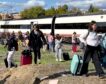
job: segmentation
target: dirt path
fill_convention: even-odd
[[[96,76],[92,75],[94,76],[85,77],[77,76],[71,76],[73,75],[69,74],[68,70],[67,72],[66,69],[64,65],[54,64],[56,65],[29,65],[16,68],[6,69],[4,69],[0,71],[0,84],[49,84],[49,81],[53,79],[57,79],[58,80],[58,84],[106,84],[106,77],[105,79],[101,79]],[[43,78],[41,77],[45,77],[44,80],[39,83],[34,82],[36,81],[36,78]]]

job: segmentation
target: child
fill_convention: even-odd
[[[74,32],[72,36],[72,53],[77,52],[77,39],[76,32]]]

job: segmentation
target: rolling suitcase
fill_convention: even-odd
[[[25,50],[22,52],[21,59],[20,63],[21,62],[20,64],[23,65],[31,64],[32,62],[32,58],[31,51],[29,50]]]
[[[82,57],[78,55],[75,54],[72,59],[70,66],[70,70],[72,74],[73,75],[80,75],[81,70],[83,63]]]
[[[106,68],[106,55],[104,55],[101,60],[103,61],[101,61],[102,67]]]
[[[69,53],[64,52],[63,55],[63,59],[66,61],[70,60],[70,58]]]

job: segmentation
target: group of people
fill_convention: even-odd
[[[38,63],[40,63],[41,59],[41,54],[40,50],[43,46],[44,45],[48,45],[49,49],[49,51],[53,51],[51,52],[55,51],[56,62],[57,61],[62,61],[62,39],[60,35],[58,33],[54,39],[54,37],[51,32],[50,36],[49,34],[46,40],[46,38],[45,38],[43,34],[40,30],[38,25],[34,25],[33,28],[34,28],[31,32],[29,38],[29,44],[28,45],[30,50],[32,48],[34,52],[34,60],[35,64],[37,64],[37,60],[38,58]],[[54,42],[55,43],[55,47],[54,44]],[[55,38],[55,42],[54,41]]]
[[[6,58],[8,63],[8,67],[10,68],[12,67],[11,63],[14,64],[15,64],[13,60],[13,56],[16,50],[17,52],[18,50],[18,46],[20,46],[20,44],[25,47],[25,49],[33,50],[34,54],[34,62],[35,64],[40,63],[41,63],[41,48],[43,48],[43,45],[48,45],[49,47],[49,51],[57,51],[55,52],[56,60],[57,61],[62,61],[62,48],[61,50],[62,45],[61,42],[62,44],[62,39],[60,35],[58,34],[56,35],[55,40],[55,46],[52,44],[54,43],[54,39],[53,35],[48,35],[48,39],[47,37],[46,39],[42,31],[40,30],[39,25],[35,25],[34,24],[33,29],[30,33],[31,34],[27,33],[23,36],[23,35],[20,31],[18,37],[17,34],[16,36],[14,32],[10,33],[7,33],[6,37],[7,43],[6,41],[5,47],[7,47],[7,51],[8,50]],[[28,42],[25,41],[29,40],[28,41]],[[27,42],[27,46],[26,44]],[[52,47],[54,46],[54,48]]]
[[[99,47],[100,41],[99,37],[97,33],[97,25],[95,21],[93,21],[89,24],[88,31],[86,34],[82,34],[79,38],[80,41],[84,43],[85,47],[84,51],[83,64],[81,72],[81,75],[85,75],[88,76],[88,67],[90,59],[92,58],[97,74],[99,77],[103,77],[104,76],[104,72],[101,66],[101,64],[99,60],[99,55],[97,54],[99,50]],[[41,54],[40,49],[44,46],[42,45],[47,45],[48,43],[49,47],[50,52],[51,51],[55,51],[56,62],[57,61],[62,61],[62,37],[58,34],[54,37],[52,34],[52,33],[47,37],[47,41],[46,38],[44,36],[42,31],[40,30],[39,25],[35,25],[34,24],[33,29],[29,35],[28,40],[29,40],[28,44],[28,48],[31,49],[33,49],[34,55],[34,62],[36,65],[38,61],[40,63],[41,58]],[[7,55],[8,66],[11,67],[11,64],[10,64],[12,60],[13,55],[15,50],[17,50],[17,41],[16,37],[13,32],[10,37],[9,37],[6,45],[8,45],[8,57]],[[77,51],[77,40],[76,38],[77,36],[75,31],[72,36],[72,51],[75,52]],[[55,42],[55,47],[54,45]]]
[[[101,42],[101,40],[98,34],[97,33],[97,25],[96,21],[91,21],[91,22],[90,24],[89,22],[88,31],[81,35],[80,35],[79,39],[81,44],[82,43],[83,43],[83,48],[82,45],[79,45],[82,47],[84,55],[83,58],[83,64],[80,75],[83,75],[88,76],[88,67],[91,57],[93,62],[93,63],[95,67],[97,75],[100,77],[104,77],[105,75],[103,70],[101,66],[100,58],[101,48],[100,50],[101,46],[100,48]],[[62,45],[62,38],[58,35],[57,34],[55,41],[55,49],[56,61],[60,60],[61,62],[62,54],[62,47],[61,49]],[[72,36],[72,53],[73,53],[77,52],[77,48],[78,38],[76,32],[74,32]],[[49,45],[51,44],[51,40],[49,44]],[[51,49],[51,46],[50,47]],[[57,59],[58,58],[60,59]]]

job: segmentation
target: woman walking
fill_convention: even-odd
[[[97,55],[98,50],[99,46],[98,48],[99,44],[99,38],[97,34],[97,26],[95,21],[91,21],[91,23],[89,25],[88,32],[85,34],[81,35],[79,39],[80,39],[80,41],[84,43],[86,45],[86,49],[85,50],[83,64],[81,72],[81,76],[82,75],[88,76],[88,67],[90,59],[92,58],[96,71],[97,75],[100,77],[104,77],[104,72],[102,68],[100,63],[98,53]]]
[[[45,39],[43,34],[42,31],[41,32],[38,25],[35,25],[33,26],[34,28],[31,32],[29,36],[29,44],[28,44],[30,48],[33,48],[34,54],[34,61],[36,65],[38,60],[39,64],[41,60],[41,54],[40,50],[43,46],[43,43],[46,44],[46,39]]]

